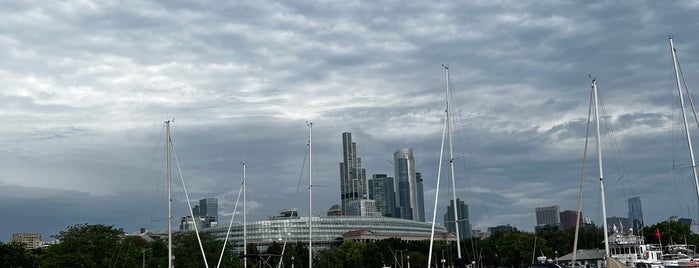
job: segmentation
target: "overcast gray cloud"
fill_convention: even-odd
[[[304,121],[314,121],[314,185],[314,214],[322,215],[332,204],[339,203],[339,168],[342,132],[351,131],[368,174],[393,173],[392,154],[397,148],[414,147],[417,169],[424,173],[426,218],[432,218],[443,117],[445,84],[442,64],[449,64],[457,122],[454,128],[458,195],[470,204],[471,223],[476,230],[507,223],[530,232],[535,224],[534,207],[558,204],[563,209],[575,210],[589,101],[590,74],[597,77],[609,127],[605,127],[605,153],[608,214],[626,217],[628,197],[641,196],[647,224],[661,221],[672,215],[699,218],[696,197],[680,124],[667,36],[673,35],[689,86],[698,85],[699,51],[696,34],[699,5],[692,1],[660,2],[653,1],[591,2],[552,1],[532,3],[516,1],[423,2],[385,1],[232,1],[69,1],[65,2],[13,1],[0,7],[0,185],[0,208],[11,220],[0,227],[0,240],[9,240],[12,233],[38,231],[49,237],[70,225],[87,222],[113,224],[130,232],[142,227],[165,231],[166,204],[162,149],[162,122],[175,117],[172,137],[190,198],[218,197],[224,214],[231,214],[241,182],[243,161],[248,163],[250,218],[261,219],[284,207],[295,206],[307,216],[307,178],[301,177],[308,132]],[[584,215],[599,223],[601,216],[595,168],[586,172]],[[176,219],[188,211],[179,177],[174,187]],[[441,219],[447,203],[449,187],[444,179],[440,191],[437,219]]]

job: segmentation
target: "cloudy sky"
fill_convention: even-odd
[[[667,35],[673,35],[690,91],[699,87],[698,4],[692,1],[538,1],[533,3],[518,1],[295,1],[80,1],[6,1],[0,10],[0,209],[4,213],[0,241],[8,241],[15,232],[42,232],[46,240],[68,226],[80,223],[106,223],[133,233],[140,227],[166,231],[167,204],[163,159],[163,121],[174,118],[172,134],[180,168],[191,199],[218,197],[225,219],[231,216],[242,177],[242,160],[247,162],[250,219],[262,219],[282,208],[296,206],[302,215],[308,215],[307,175],[301,173],[308,133],[305,120],[314,121],[314,215],[324,215],[330,206],[339,202],[339,168],[342,132],[352,132],[367,174],[394,173],[390,162],[396,148],[413,147],[418,171],[424,172],[426,219],[432,219],[444,115],[445,85],[444,64],[449,66],[455,107],[454,140],[458,196],[470,204],[470,220],[475,230],[508,223],[524,231],[534,231],[536,207],[558,204],[562,210],[576,210],[589,101],[590,74],[597,78],[604,111],[603,136],[608,216],[627,216],[626,198],[640,196],[647,225],[675,216],[697,218],[697,199],[679,113]],[[591,154],[585,185],[584,216],[601,223],[596,158]],[[187,212],[182,184],[177,176],[173,185],[175,220]],[[442,219],[450,187],[442,182],[436,219]]]

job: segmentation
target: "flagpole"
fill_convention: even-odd
[[[662,247],[661,234],[658,228],[656,228],[656,230],[655,234],[659,241],[660,247],[661,251],[663,247],[663,245]]]

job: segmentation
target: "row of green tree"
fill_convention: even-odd
[[[167,241],[158,239],[149,242],[138,236],[125,236],[123,230],[112,226],[81,224],[69,227],[54,237],[60,242],[48,247],[30,250],[25,249],[22,245],[14,243],[5,244],[0,242],[0,267],[167,267],[168,246]],[[429,241],[403,241],[397,238],[365,243],[346,241],[313,255],[314,267],[362,267],[373,268],[386,266],[397,267],[426,267],[429,259],[434,267],[451,266],[458,261],[457,247],[455,243],[435,242],[432,249],[433,255],[429,255],[430,246]],[[461,258],[464,262],[490,267],[506,266],[519,267],[533,262],[535,256],[544,255],[553,259],[572,252],[574,237],[574,229],[562,231],[552,225],[543,228],[536,234],[516,230],[496,233],[485,239],[465,239],[461,241]],[[204,261],[211,267],[216,267],[223,247],[223,242],[206,233],[200,234],[206,260],[202,256],[196,234],[189,232],[178,232],[173,235],[173,251],[175,267],[205,267]],[[274,243],[261,253],[254,244],[247,245],[247,259],[249,267],[275,267],[281,257],[284,267],[308,267],[308,245],[301,243],[289,245],[284,249],[281,244]],[[643,228],[642,233],[646,238],[646,243],[684,243],[699,246],[699,235],[691,233],[689,227],[680,223],[667,221]],[[580,230],[578,238],[578,248],[584,249],[603,248],[603,229],[594,227]],[[244,267],[242,254],[234,254],[230,245],[224,253],[219,267]]]

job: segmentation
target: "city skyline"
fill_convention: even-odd
[[[177,163],[173,162],[173,215],[189,215],[185,187],[190,198],[217,197],[221,224],[230,222],[243,176],[242,162],[247,162],[248,220],[263,219],[283,208],[296,207],[300,216],[325,214],[331,205],[341,203],[338,166],[342,160],[341,132],[349,132],[360,143],[361,168],[370,174],[394,175],[392,151],[412,147],[422,180],[425,221],[442,220],[453,189],[469,207],[473,230],[506,224],[531,233],[537,223],[532,209],[556,203],[563,208],[577,208],[589,102],[590,76],[597,78],[605,126],[603,147],[607,216],[628,217],[628,198],[639,196],[643,201],[643,221],[646,226],[671,217],[699,218],[699,207],[683,135],[674,85],[668,39],[671,34],[690,90],[694,95],[699,83],[699,39],[696,35],[698,5],[692,1],[588,2],[389,2],[109,2],[75,1],[45,2],[8,1],[0,9],[0,46],[4,60],[0,64],[0,208],[11,220],[0,225],[0,240],[9,241],[12,233],[39,232],[45,239],[76,223],[110,224],[129,232],[166,229],[167,199],[162,163],[162,123],[170,119]],[[439,166],[444,125],[445,97],[450,97],[456,186],[446,184],[450,171]],[[591,155],[583,183],[585,217],[599,224],[599,178]],[[313,121],[313,211],[308,211],[308,131],[305,121]],[[448,66],[452,96],[446,96],[444,65]]]

